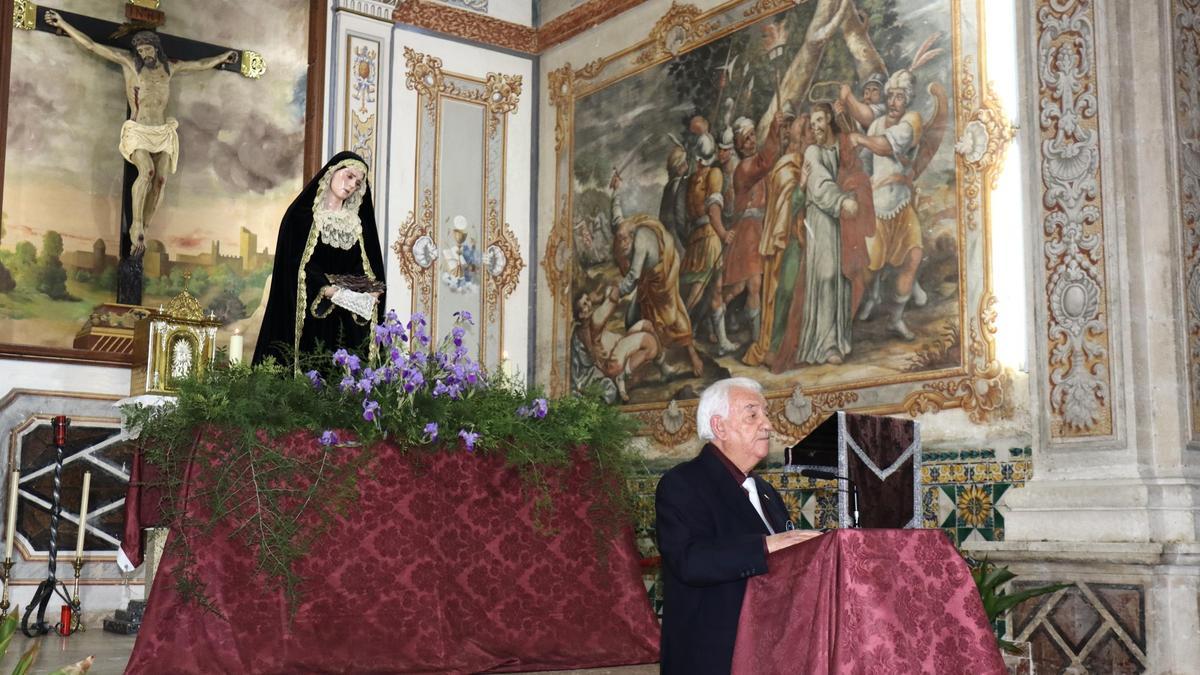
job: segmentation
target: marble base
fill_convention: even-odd
[[[1008,567],[1019,576],[1011,583],[1014,590],[1053,583],[1071,583],[1071,587],[1029,600],[1013,610],[1009,617],[1009,640],[1031,642],[1036,672],[1148,673],[1194,673],[1200,658],[1200,543],[1117,543],[1057,541],[964,542],[964,553]]]
[[[1195,477],[1167,477],[1147,478],[1132,477],[1128,478],[1098,478],[1082,480],[1030,480],[1021,489],[1009,491],[1004,498],[1004,516],[1007,524],[1006,539],[1027,541],[1088,542],[1125,542],[1200,541],[1200,480]]]

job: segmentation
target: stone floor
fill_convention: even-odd
[[[90,673],[97,675],[115,675],[123,672],[135,640],[134,636],[123,636],[103,632],[98,626],[68,637],[49,635],[38,638],[27,638],[19,633],[15,636],[7,654],[0,662],[0,673],[10,672],[20,656],[36,641],[41,643],[38,655],[30,671],[30,675],[44,675],[92,655],[97,657]],[[562,675],[651,675],[658,672],[657,664],[577,671],[555,671]]]

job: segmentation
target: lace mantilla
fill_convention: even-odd
[[[330,211],[322,209],[314,209],[314,224],[320,232],[320,238],[323,243],[336,248],[347,250],[356,244],[361,234],[361,223],[356,211],[345,209]]]

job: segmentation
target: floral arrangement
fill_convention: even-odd
[[[470,357],[465,341],[473,317],[461,311],[447,334],[435,345],[425,316],[416,313],[406,322],[390,311],[361,350],[308,355],[301,360],[303,376],[272,362],[212,370],[180,383],[176,403],[163,408],[129,407],[124,410],[130,428],[140,428],[145,459],[160,468],[167,497],[178,494],[186,463],[199,459],[211,525],[228,518],[257,553],[260,571],[283,580],[292,600],[297,601],[301,580],[292,573],[292,564],[304,554],[319,529],[356,501],[355,476],[373,452],[427,453],[456,452],[501,456],[530,483],[536,509],[546,515],[554,508],[544,476],[546,468],[572,464],[584,451],[598,469],[593,473],[609,507],[598,519],[618,528],[632,520],[632,501],[625,478],[639,461],[626,447],[636,424],[597,396],[573,396],[552,400],[513,376],[490,372]],[[320,443],[319,457],[298,457],[282,451],[271,440],[306,429]],[[186,550],[177,587],[203,603],[204,589],[196,586],[196,575],[189,575]],[[295,526],[304,510],[317,511],[316,525],[309,532]],[[184,512],[168,504],[167,523]],[[196,451],[212,453],[211,457],[196,457]],[[186,545],[186,536],[171,539]]]

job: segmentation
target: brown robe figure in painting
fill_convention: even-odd
[[[383,292],[376,290],[355,290],[335,284],[330,275],[364,277],[372,282],[383,282],[385,272],[365,163],[359,156],[349,151],[333,156],[290,205],[281,222],[266,309],[253,358],[255,365],[270,357],[299,371],[301,357],[324,349],[359,348],[368,340],[372,324],[382,320]]]
[[[130,228],[131,254],[137,256],[145,250],[144,233],[161,201],[167,173],[175,173],[179,154],[178,121],[165,115],[172,75],[211,69],[237,60],[238,52],[230,51],[210,58],[188,61],[169,62],[157,34],[149,31],[137,32],[132,39],[133,52],[129,53],[99,44],[67,22],[55,10],[47,10],[44,15],[47,24],[61,30],[86,50],[122,67],[130,116],[122,125],[119,146],[120,155],[137,168],[138,175],[131,189],[132,222]]]
[[[735,199],[734,211],[736,219],[733,229],[734,237],[726,253],[723,277],[723,305],[743,292],[747,293],[745,316],[751,331],[751,340],[756,342],[759,336],[762,271],[762,257],[759,250],[762,233],[764,210],[766,206],[766,185],[764,180],[779,155],[781,126],[785,121],[785,112],[775,116],[761,150],[758,145],[754,123],[745,117],[734,121],[735,148],[740,160],[734,172],[733,184]]]
[[[621,184],[620,176],[614,173],[609,185],[613,195],[611,221],[614,225],[613,258],[623,276],[617,288],[618,296],[625,297],[636,291],[636,301],[641,317],[652,325],[662,346],[661,362],[668,347],[677,346],[686,350],[693,374],[699,377],[704,366],[694,346],[691,321],[679,291],[680,261],[669,233],[660,222],[645,214],[624,219],[616,194]],[[663,366],[664,380],[672,373]]]

